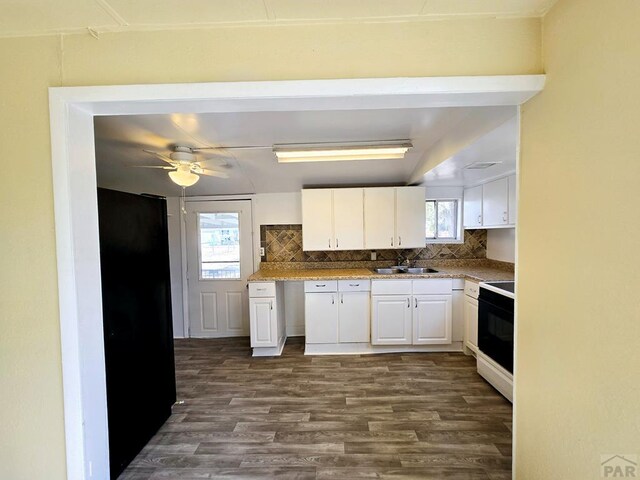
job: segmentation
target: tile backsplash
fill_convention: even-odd
[[[338,262],[371,261],[371,250],[337,251],[318,251],[306,252],[302,250],[302,225],[286,224],[288,225],[261,225],[260,230],[261,247],[265,248],[265,256],[261,257],[261,261],[266,262]],[[399,255],[410,260],[455,259],[486,259],[487,230],[466,230],[464,234],[464,244],[428,244],[424,248],[399,250],[377,250],[377,261],[395,261]]]

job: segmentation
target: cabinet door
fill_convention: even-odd
[[[395,230],[395,192],[393,188],[386,188],[368,188],[364,189],[364,219],[365,241],[365,249],[387,249],[396,247]]]
[[[364,206],[363,189],[359,188],[355,189],[335,189],[333,192],[333,209],[335,250],[362,250],[364,247]]]
[[[312,189],[310,190],[302,190],[302,223],[303,251],[332,250],[335,246],[333,238],[332,199],[332,190],[328,189]]]
[[[412,320],[411,297],[407,296],[398,295],[396,296],[376,296],[372,297],[372,338],[371,343],[374,345],[404,345],[412,343]]]
[[[397,246],[400,248],[424,248],[426,243],[425,238],[426,217],[425,204],[425,191],[424,187],[396,187],[396,232]]]
[[[338,324],[338,342],[343,343],[356,342],[369,343],[370,339],[370,297],[369,292],[348,292],[344,293],[339,293]]]
[[[418,295],[413,297],[413,344],[451,344],[452,311],[452,295]]]
[[[463,223],[465,228],[477,228],[482,226],[482,198],[483,186],[481,185],[476,187],[470,188],[464,190],[464,202]]]
[[[305,297],[305,341],[309,344],[334,344],[338,342],[338,312],[337,293],[307,293]]]
[[[516,225],[517,221],[517,196],[516,191],[517,185],[516,176],[515,175],[508,177],[508,216],[510,225]]]
[[[499,226],[508,224],[508,178],[503,178],[483,185],[483,190],[482,213],[484,226]]]
[[[465,339],[465,345],[470,349],[476,352],[478,351],[477,342],[478,344],[478,301],[477,299],[466,296],[464,306]]]
[[[264,297],[262,298],[249,298],[250,312],[250,333],[251,347],[273,347],[277,346],[277,320],[276,297]]]

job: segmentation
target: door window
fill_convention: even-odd
[[[200,268],[200,279],[204,280],[213,279],[240,279],[240,246],[239,213],[235,212],[225,213],[198,213]]]

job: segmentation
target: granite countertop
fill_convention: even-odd
[[[284,281],[366,279],[398,279],[443,278],[463,278],[479,282],[503,280],[514,280],[514,273],[503,268],[481,265],[458,265],[454,266],[438,266],[434,267],[439,273],[419,274],[410,274],[406,273],[389,275],[379,274],[368,268],[351,268],[273,269],[260,269],[249,277],[249,282]]]

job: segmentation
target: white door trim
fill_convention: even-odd
[[[520,105],[541,91],[545,81],[545,75],[512,76],[400,78],[249,82],[81,87],[57,87],[49,89],[50,117],[60,321],[67,470],[67,478],[75,480],[109,478],[108,447],[102,318],[93,119],[94,115],[169,113],[177,111],[206,112],[232,112],[300,109],[313,110],[380,108]]]

